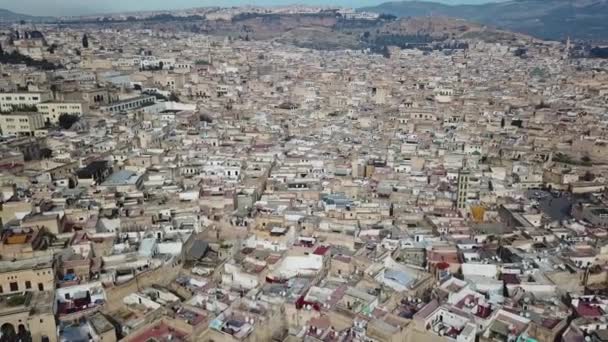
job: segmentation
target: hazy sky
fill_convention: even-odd
[[[374,5],[390,0],[215,0],[97,0],[0,0],[0,8],[6,9],[24,14],[57,16],[66,15],[79,15],[141,10],[159,10],[189,8],[194,7],[251,5],[268,6],[294,4],[329,5],[327,4],[351,7],[358,7]],[[440,0],[437,2],[450,3],[479,3],[490,2],[498,0]]]

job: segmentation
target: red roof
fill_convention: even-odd
[[[502,275],[502,280],[503,280],[505,284],[520,284],[520,281],[518,275],[506,273]]]
[[[142,332],[138,335],[131,338],[131,342],[145,342],[150,340],[153,338],[157,340],[162,340],[167,339],[170,335],[174,338],[183,339],[188,335],[176,330],[169,326],[163,322],[162,322]]]
[[[445,270],[445,269],[449,268],[450,265],[446,262],[440,262],[436,265],[437,269],[441,270]]]
[[[318,255],[325,255],[330,249],[330,247],[328,246],[319,246],[314,250],[313,254]]]
[[[602,310],[597,306],[593,306],[586,303],[581,302],[576,309],[577,312],[579,316],[585,317],[589,317],[602,316],[603,314]]]

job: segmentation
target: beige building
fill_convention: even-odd
[[[0,203],[0,223],[6,224],[12,220],[16,219],[20,219],[32,211],[32,203],[24,201],[7,201],[9,202]]]
[[[0,129],[3,135],[30,136],[34,136],[36,131],[44,127],[44,118],[42,114],[34,112],[17,112],[9,114],[4,114],[0,115]]]
[[[54,234],[58,234],[62,233],[63,219],[57,214],[44,215],[40,214],[24,217],[21,223],[21,228],[25,229],[26,228],[39,229],[45,227],[50,233]]]
[[[14,107],[27,107],[34,106],[48,98],[48,95],[43,93],[4,93],[0,95],[0,112],[11,112]]]
[[[29,332],[32,342],[57,342],[55,318],[53,314],[53,304],[54,300],[53,291],[46,291],[44,292],[24,292],[11,295],[0,295],[0,330],[2,334],[9,336],[9,340],[19,340],[20,333],[25,333]]]
[[[19,293],[25,291],[29,291],[33,292],[40,291],[48,291],[54,289],[54,273],[52,256],[41,257],[15,261],[9,260],[0,262],[0,295],[4,294]]]
[[[91,334],[94,338],[91,340],[102,342],[117,342],[116,330],[110,321],[102,314],[98,312],[94,314],[88,318],[88,324],[90,328]]]
[[[58,123],[60,116],[64,114],[75,115],[79,117],[83,115],[83,111],[82,104],[75,102],[67,103],[45,102],[36,105],[38,112],[44,116],[44,121],[54,124]]]

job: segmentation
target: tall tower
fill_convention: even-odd
[[[571,46],[571,41],[569,35],[566,42],[566,45],[563,58],[564,60],[568,60],[570,58]]]
[[[456,204],[458,209],[465,209],[467,206],[467,197],[469,186],[469,177],[470,173],[466,166],[463,166],[458,173],[457,196],[457,200]]]

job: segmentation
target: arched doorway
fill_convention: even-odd
[[[32,342],[31,333],[27,330],[23,324],[21,324],[18,326],[17,333],[17,341],[22,342]]]
[[[15,329],[13,325],[9,323],[6,323],[1,326],[0,327],[0,342],[11,342],[17,340],[17,334]]]

